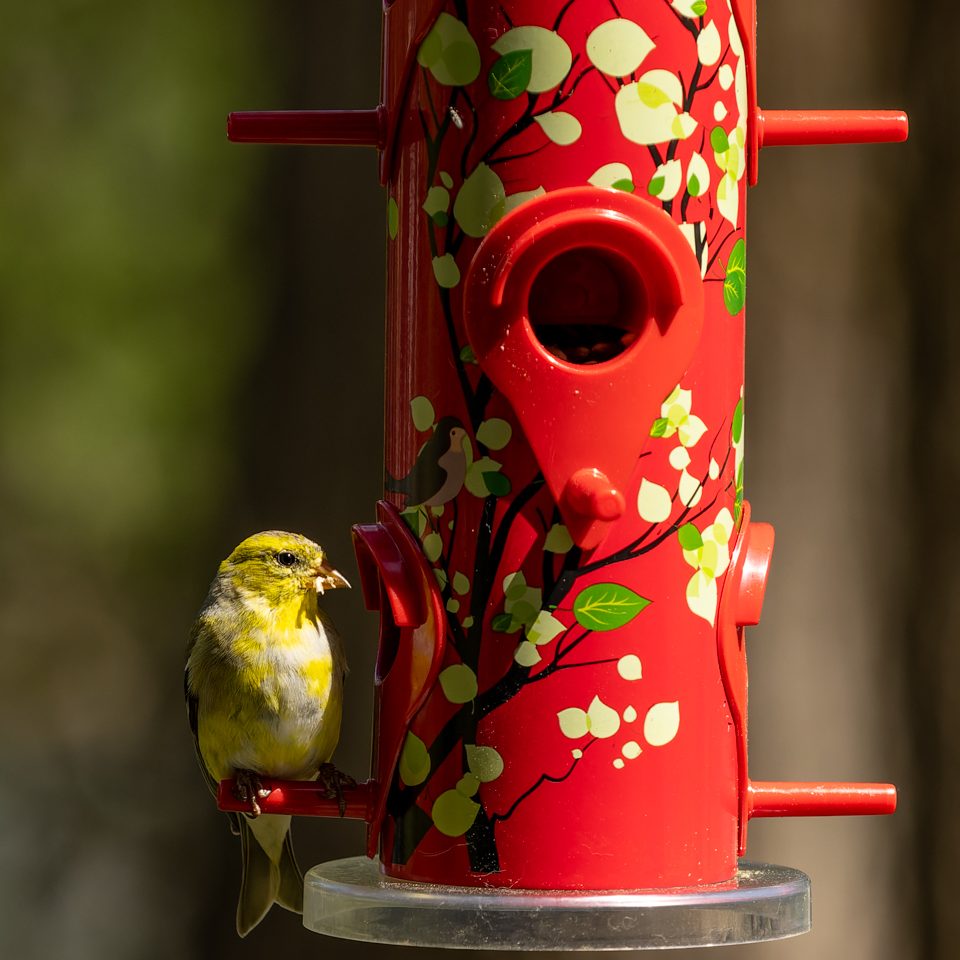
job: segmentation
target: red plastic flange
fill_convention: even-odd
[[[683,376],[698,341],[703,320],[703,288],[699,266],[687,241],[667,213],[624,192],[585,187],[558,190],[529,201],[497,224],[487,235],[473,259],[466,278],[464,300],[466,333],[482,369],[511,403],[573,539],[581,548],[592,549],[600,543],[608,527],[625,509],[623,494],[663,399]],[[559,358],[540,342],[531,323],[531,295],[538,280],[561,257],[572,254],[601,261],[619,315],[613,320],[636,338],[620,356],[594,365],[578,365]],[[577,322],[577,307],[565,309],[563,322]],[[584,310],[590,311],[590,290],[584,289]],[[562,409],[563,430],[555,429]]]

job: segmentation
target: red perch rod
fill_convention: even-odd
[[[863,110],[765,110],[758,112],[759,139],[761,146],[848,144],[865,143],[903,142],[908,138],[909,126],[907,115],[901,111]]]
[[[383,147],[384,127],[383,110],[379,109],[355,110],[251,111],[230,113],[227,120],[227,137],[234,142],[303,145],[330,145]]]
[[[314,781],[299,781],[265,778],[261,780],[263,788],[270,791],[269,795],[257,800],[263,814],[287,814],[291,815],[336,817],[340,816],[338,800],[327,796],[322,786]],[[343,788],[344,806],[343,818],[354,819],[370,822],[373,797],[373,783],[367,782]],[[250,801],[243,801],[237,796],[235,781],[229,779],[220,781],[217,796],[218,809],[229,812],[250,812]]]
[[[897,788],[890,784],[868,783],[751,782],[749,786],[749,816],[754,817],[790,817],[846,815],[884,815],[893,813],[897,805]]]

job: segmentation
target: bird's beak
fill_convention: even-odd
[[[344,588],[350,588],[350,584],[344,576],[326,563],[321,563],[314,568],[316,574],[315,585],[318,594],[322,596],[326,590],[330,590]]]

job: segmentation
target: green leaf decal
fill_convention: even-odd
[[[656,176],[649,181],[648,190],[648,195],[656,197],[662,192],[665,185],[665,176]]]
[[[476,435],[478,442],[486,446],[491,450],[498,451],[506,447],[512,436],[512,427],[507,421],[497,418],[492,418],[482,422],[478,428]]]
[[[400,514],[415,536],[419,537],[423,534],[426,523],[426,519],[421,509],[418,507],[405,510]]]
[[[399,231],[399,207],[395,198],[391,197],[388,202],[387,213],[387,225],[389,238],[392,240],[396,239]]]
[[[474,238],[482,238],[504,215],[506,204],[506,192],[502,181],[497,173],[486,164],[480,163],[476,168],[464,181],[456,197],[453,210],[456,221],[467,235]]]
[[[504,767],[503,759],[496,749],[491,747],[466,745],[465,749],[469,770],[480,782],[485,783],[495,780],[502,774]]]
[[[446,668],[439,674],[439,680],[445,696],[449,702],[457,704],[467,703],[476,697],[478,689],[476,674],[470,667],[464,664],[458,664]]]
[[[431,532],[423,539],[423,550],[428,560],[432,563],[436,562],[439,558],[443,549],[443,543],[440,534],[435,532]]]
[[[423,396],[418,396],[413,398],[410,402],[411,413],[415,428],[420,432],[424,432],[431,429],[436,419],[435,411],[432,404],[428,398]]]
[[[696,197],[700,195],[701,190],[699,180],[696,175],[692,175],[689,179],[687,187],[687,191],[691,196]]]
[[[533,64],[533,51],[529,49],[520,49],[506,54],[494,63],[488,75],[488,86],[492,95],[499,100],[512,100],[522,95],[527,89],[531,81]]]
[[[610,186],[614,189],[629,193],[632,193],[636,190],[635,185],[631,179],[620,179],[613,182]]]
[[[445,212],[449,209],[450,199],[449,191],[443,187],[434,186],[429,189],[425,200],[421,207],[430,217],[439,212]]]
[[[498,471],[491,471],[482,473],[483,479],[487,489],[490,494],[497,497],[503,497],[508,495],[511,491],[512,487],[508,478]]]
[[[431,767],[429,753],[423,741],[411,732],[408,732],[402,750],[399,763],[399,772],[404,783],[408,786],[415,786],[424,782],[429,774]]]
[[[602,632],[610,631],[623,626],[630,622],[652,602],[620,584],[604,583],[588,587],[579,594],[574,602],[574,614],[579,624],[586,629]]]
[[[418,63],[430,71],[439,83],[448,86],[465,86],[473,82],[480,73],[481,59],[478,47],[464,23],[447,13],[441,11],[433,27],[419,48],[417,56]]]
[[[522,600],[527,592],[527,584],[523,573],[519,571],[504,578],[503,587],[505,599],[514,602]]]
[[[432,264],[435,278],[439,286],[445,289],[452,289],[460,283],[461,275],[459,268],[452,254],[447,253],[442,256],[434,258]]]
[[[475,364],[477,363],[477,359],[472,347],[468,345],[461,349],[459,356],[462,362],[466,363]]]
[[[744,406],[742,398],[738,403],[733,416],[732,429],[732,439],[734,444],[739,444],[743,436]]]
[[[546,536],[544,544],[544,550],[557,554],[567,554],[573,547],[573,541],[566,526],[561,524],[554,524],[550,529]]]
[[[706,12],[708,8],[706,0],[696,0],[691,6],[691,11],[698,16],[703,16]]]
[[[502,613],[493,618],[491,625],[494,632],[504,633],[515,632],[510,630],[513,624],[513,618],[511,614],[507,613]]]
[[[729,139],[722,127],[718,126],[713,129],[710,138],[710,142],[713,149],[716,153],[725,153],[729,148]]]
[[[455,789],[464,796],[468,798],[474,796],[479,788],[480,782],[479,778],[472,773],[467,773],[458,782]]]
[[[685,525],[678,530],[678,538],[682,548],[688,551],[692,551],[700,549],[703,545],[703,540],[701,534],[694,525],[691,523]]]
[[[669,420],[666,418],[660,418],[655,420],[651,428],[650,434],[652,437],[659,438],[664,436],[670,424]]]
[[[734,246],[729,257],[723,291],[725,305],[730,315],[735,316],[743,310],[745,304],[746,288],[746,247],[745,240],[741,237]]]
[[[466,833],[473,824],[481,806],[455,789],[442,793],[434,803],[431,812],[431,816],[436,827],[441,833],[451,837],[459,837]]]

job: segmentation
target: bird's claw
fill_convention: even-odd
[[[317,778],[318,782],[323,788],[328,798],[337,800],[340,817],[344,817],[346,812],[346,801],[343,790],[358,786],[356,780],[349,775],[340,771],[331,763],[326,763],[320,767]]]
[[[241,802],[250,804],[250,809],[247,814],[252,818],[260,817],[262,811],[258,801],[264,799],[270,795],[272,791],[264,787],[257,774],[248,770],[236,771],[235,778],[235,786],[234,791],[236,796]]]

